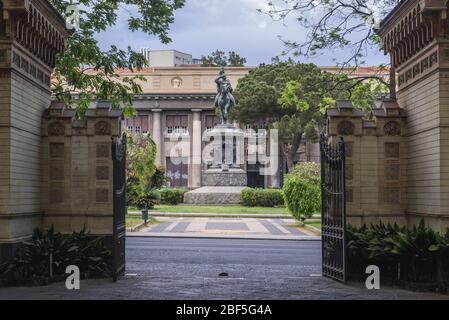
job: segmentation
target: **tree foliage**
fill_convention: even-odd
[[[127,201],[129,205],[140,207],[152,207],[158,199],[157,195],[154,191],[158,188],[162,187],[166,182],[163,169],[156,167],[155,162],[157,147],[150,135],[128,133],[127,148],[127,180],[128,184],[127,193]]]
[[[289,62],[282,62],[277,64],[265,65],[253,70],[249,74],[240,80],[235,91],[235,96],[237,100],[237,105],[233,112],[233,117],[243,123],[252,123],[264,118],[270,123],[274,123],[279,132],[280,137],[287,143],[281,143],[282,153],[286,155],[289,170],[293,169],[293,161],[304,134],[311,140],[317,139],[318,135],[317,130],[324,121],[323,113],[327,107],[332,106],[337,98],[347,98],[350,94],[335,86],[337,80],[342,77],[323,72],[313,64],[296,64]]]
[[[347,65],[360,65],[364,63],[363,59],[368,53],[369,48],[379,46],[380,40],[374,29],[376,23],[396,6],[402,0],[369,0],[365,1],[355,0],[272,0],[268,1],[269,10],[263,11],[275,20],[284,20],[291,15],[303,26],[307,33],[304,41],[298,42],[287,39],[283,39],[287,49],[295,55],[311,57],[318,55],[324,50],[328,51],[343,49],[350,54],[341,63]]]
[[[242,57],[234,51],[230,51],[227,56],[224,51],[216,50],[207,56],[203,56],[201,60],[203,66],[211,66],[224,67],[228,66],[231,67],[241,67],[245,65],[247,61],[246,58]]]
[[[344,53],[341,61],[336,61],[339,65],[356,67],[364,64],[367,56],[372,48],[380,48],[381,41],[375,31],[376,24],[402,0],[368,0],[364,1],[356,0],[269,0],[268,5],[268,10],[263,11],[274,20],[283,21],[292,15],[306,32],[305,40],[297,41],[281,37],[286,49],[284,53],[298,57],[302,56],[312,58],[324,53],[334,52],[338,50]],[[396,84],[395,71],[390,64],[390,79],[389,90],[392,98],[396,97]],[[379,65],[379,71],[386,71],[386,65]],[[361,76],[358,81],[362,82],[366,79]],[[378,81],[381,78],[373,78]]]
[[[243,123],[251,124],[263,119],[267,122],[273,124],[273,128],[279,129],[279,137],[283,140],[280,144],[282,154],[286,155],[287,165],[290,171],[294,168],[294,158],[304,136],[313,142],[318,140],[318,131],[324,125],[325,119],[324,115],[327,108],[335,106],[336,99],[352,99],[356,107],[361,107],[369,111],[382,88],[374,85],[369,82],[361,82],[356,79],[349,79],[346,75],[332,74],[323,71],[313,64],[297,64],[290,61],[267,65],[263,65],[256,69],[251,70],[249,74],[240,80],[234,93],[237,100],[237,105],[233,112],[233,117]],[[377,91],[372,91],[374,86]]]
[[[78,0],[77,5],[79,9],[79,28],[68,38],[65,53],[57,59],[56,68],[52,85],[54,93],[58,99],[65,100],[70,106],[77,107],[81,116],[93,100],[111,100],[114,107],[124,107],[126,111],[131,112],[132,96],[142,92],[141,83],[144,79],[138,76],[118,78],[117,69],[138,70],[146,66],[146,61],[143,55],[134,51],[129,47],[125,50],[119,49],[117,44],[112,45],[109,50],[102,51],[95,37],[100,33],[106,32],[117,23],[119,9],[130,12],[128,27],[130,31],[140,31],[159,37],[160,41],[165,44],[171,41],[168,34],[170,24],[174,22],[174,11],[183,7],[186,0]],[[64,18],[70,18],[74,13],[70,6],[74,4],[72,0],[48,0]],[[78,99],[73,99],[73,93],[78,93]]]

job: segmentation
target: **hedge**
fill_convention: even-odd
[[[163,189],[157,190],[160,195],[160,202],[161,204],[170,205],[176,205],[180,204],[184,202],[184,194],[189,191],[187,188],[165,188]]]
[[[247,188],[242,191],[241,196],[242,202],[244,206],[251,207],[273,207],[280,206],[284,205],[284,201],[279,189],[265,189],[257,188],[253,189],[251,188]]]

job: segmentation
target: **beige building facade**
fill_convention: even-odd
[[[3,0],[0,3],[0,257],[10,255],[12,248],[22,240],[29,239],[34,228],[42,226],[44,212],[42,204],[42,139],[41,134],[42,113],[49,107],[51,99],[50,76],[55,65],[56,54],[64,50],[64,40],[68,35],[64,21],[46,1],[36,0],[23,1]]]
[[[124,121],[123,127],[133,132],[151,134],[158,147],[157,163],[165,167],[169,185],[175,187],[182,187],[195,188],[201,187],[201,174],[207,167],[206,163],[199,165],[194,163],[203,153],[207,144],[202,138],[205,131],[213,128],[217,123],[218,119],[215,115],[214,106],[214,100],[217,90],[215,80],[221,68],[215,67],[205,67],[190,65],[185,65],[178,67],[162,67],[146,68],[138,73],[147,80],[141,83],[144,92],[138,96],[133,104],[139,115]],[[287,167],[283,154],[279,157],[277,173],[273,176],[268,176],[260,174],[265,166],[259,163],[248,162],[248,148],[246,154],[245,169],[248,174],[248,184],[252,187],[279,187],[282,183],[282,179]],[[305,161],[320,162],[319,144],[303,140],[294,162]],[[375,76],[388,77],[390,71],[373,68],[364,68],[352,69],[348,68],[342,71],[351,77]],[[226,74],[235,88],[241,78],[248,74],[252,68],[246,67],[227,67]],[[261,119],[257,122],[249,125],[235,123],[247,132],[249,139],[254,139],[254,133],[268,127],[267,119]],[[341,68],[330,67],[321,68],[330,73],[342,72]],[[135,74],[122,72],[122,76],[130,76]]]
[[[368,119],[362,118],[361,111],[341,102],[337,109],[329,110],[329,133],[334,139],[343,136],[350,151],[347,157],[347,205],[349,222],[357,225],[375,223],[380,220],[386,222],[397,222],[410,227],[418,224],[423,218],[427,225],[436,230],[445,232],[449,226],[449,54],[448,2],[441,0],[407,0],[400,3],[381,23],[379,33],[382,39],[385,53],[391,55],[391,59],[398,76],[397,100],[384,101],[380,108],[375,109]]]

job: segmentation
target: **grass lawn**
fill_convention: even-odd
[[[178,205],[158,205],[153,209],[149,212],[160,212],[167,213],[165,212],[176,213],[211,213],[234,214],[276,214],[288,214],[286,208],[280,207],[273,208],[257,207],[246,207],[238,205],[185,205],[182,204]],[[134,211],[139,211],[134,208],[130,208],[127,210]]]
[[[321,230],[321,221],[306,221],[305,224],[310,225]]]
[[[141,216],[133,215],[126,215],[126,228],[129,229],[134,227],[138,225],[144,221],[141,218]],[[149,217],[149,219],[148,224],[152,224],[157,223],[157,220],[155,218],[151,217]]]

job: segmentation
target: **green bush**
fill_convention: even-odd
[[[284,185],[282,190],[282,194],[286,206],[289,211],[297,220],[301,220],[301,218],[310,218],[315,213],[320,211],[321,207],[320,169],[320,164],[309,162],[304,162],[296,165],[293,171],[285,176]]]
[[[164,189],[157,190],[160,195],[160,200],[161,204],[171,205],[175,205],[180,204],[184,202],[184,194],[189,191],[188,189],[184,188],[164,188]]]
[[[382,223],[368,227],[356,228],[349,226],[347,232],[347,250],[350,273],[354,275],[365,275],[365,268],[369,265],[376,265],[380,268],[383,277],[393,280],[420,283],[418,282],[435,283],[449,285],[449,228],[444,236],[425,226],[424,220],[417,226],[410,229],[396,225],[386,225]]]
[[[284,201],[281,194],[281,191],[277,189],[265,189],[257,188],[253,189],[251,188],[247,188],[242,191],[241,196],[242,202],[244,206],[251,207],[273,207],[280,206],[284,205]]]
[[[149,190],[151,191],[146,191],[142,193],[137,194],[132,204],[134,206],[138,209],[140,209],[140,210],[145,208],[150,209],[154,208],[155,205],[160,203],[160,194],[155,190]]]
[[[160,194],[155,190],[164,186],[166,182],[165,173],[165,169],[162,167],[157,167],[154,172],[150,179],[149,183],[145,187],[141,184],[132,176],[127,176],[127,190],[126,197],[127,205],[130,206],[135,207],[139,209],[143,209],[147,204],[147,208],[151,209],[155,205],[160,203]]]
[[[43,232],[38,229],[35,230],[32,239],[19,247],[13,260],[0,265],[0,285],[42,285],[56,279],[60,280],[66,278],[65,270],[68,265],[75,265],[79,267],[82,278],[96,278],[108,277],[112,275],[112,252],[110,247],[104,238],[98,237],[94,238],[88,235],[84,230],[78,233],[74,233],[70,235],[63,235],[60,233],[55,233],[53,227],[49,231]],[[52,268],[54,278],[50,280],[50,256],[51,252],[53,261]]]

